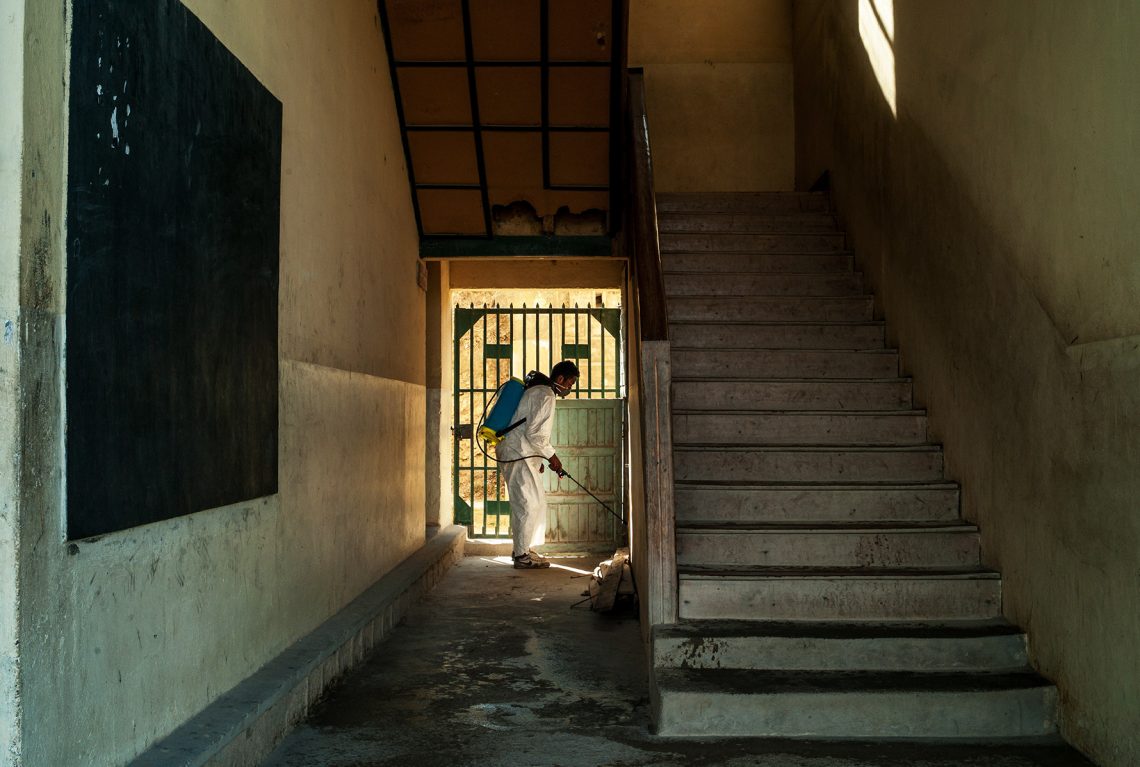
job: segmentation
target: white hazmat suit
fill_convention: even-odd
[[[546,385],[534,385],[524,392],[514,416],[512,422],[525,418],[525,423],[508,433],[496,448],[496,457],[501,461],[514,461],[499,465],[506,481],[511,511],[511,524],[513,536],[513,555],[517,557],[544,543],[547,523],[547,506],[539,469],[544,463],[543,458],[533,457],[517,460],[526,456],[542,456],[547,460],[556,453],[549,441],[553,426],[556,395],[552,388]]]

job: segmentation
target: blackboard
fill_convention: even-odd
[[[68,538],[88,537],[275,493],[278,485],[278,318],[281,104],[178,0],[85,0],[73,4],[68,139],[66,362],[66,471]]]

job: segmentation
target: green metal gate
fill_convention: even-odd
[[[456,524],[466,524],[471,537],[500,538],[510,537],[510,508],[505,484],[494,461],[480,452],[471,435],[498,387],[511,377],[521,378],[533,368],[548,374],[553,364],[563,359],[575,359],[582,373],[577,388],[556,405],[552,441],[566,469],[600,499],[622,514],[625,370],[621,341],[621,309],[603,307],[533,307],[469,306],[454,309],[454,419],[456,436],[454,456],[454,507]],[[544,473],[548,500],[547,542],[554,543],[598,543],[618,541],[622,530],[616,519],[574,484],[549,472]]]

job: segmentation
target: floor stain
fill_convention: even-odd
[[[941,744],[809,743],[747,739],[704,741],[659,738],[650,733],[647,664],[635,614],[600,615],[577,603],[586,581],[561,568],[520,572],[491,558],[471,557],[464,559],[355,670],[325,696],[264,763],[269,767],[377,767],[530,766],[587,767],[701,766],[718,767],[1054,767],[1091,764],[1069,749],[1050,744],[967,746]],[[595,560],[568,559],[561,563],[582,570],[592,570]]]

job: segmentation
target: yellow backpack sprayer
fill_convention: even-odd
[[[515,413],[525,390],[524,382],[512,377],[498,388],[489,405],[489,413],[486,410],[477,433],[487,445],[496,446],[511,431],[524,423],[525,419],[513,421]]]

